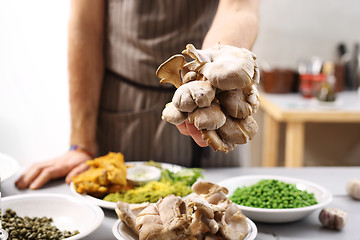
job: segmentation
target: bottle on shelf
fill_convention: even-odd
[[[331,102],[336,100],[336,91],[335,86],[336,82],[335,71],[335,67],[334,63],[330,61],[327,61],[323,63],[322,71],[325,76],[325,82],[324,80],[321,85],[317,90],[316,98],[321,101]]]

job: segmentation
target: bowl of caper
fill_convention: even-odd
[[[332,194],[327,190],[321,186],[311,182],[300,179],[282,176],[260,175],[247,175],[226,179],[218,184],[226,187],[229,191],[228,195],[230,200],[238,205],[241,209],[244,215],[254,221],[270,223],[280,223],[296,221],[304,218],[312,213],[328,204],[332,201]]]
[[[9,239],[67,239],[71,240],[78,239],[82,239],[91,233],[99,227],[103,221],[104,217],[104,212],[100,207],[84,202],[77,198],[72,196],[59,194],[53,194],[37,193],[35,194],[23,194],[4,197],[1,199],[2,217],[2,234],[7,235]]]

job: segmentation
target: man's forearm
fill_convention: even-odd
[[[71,123],[71,136],[70,140],[71,144],[77,144],[87,148],[93,152],[97,152],[96,139],[96,129],[101,88],[104,71],[103,41],[104,35],[104,8],[103,4],[98,4],[103,1],[74,0],[72,3],[72,12],[69,23],[68,46],[68,60],[70,99]],[[98,6],[89,7],[89,4],[94,4]]]
[[[220,0],[218,9],[212,24],[204,40],[202,48],[205,49],[213,46],[218,43],[251,49],[257,36],[258,30],[258,0]]]

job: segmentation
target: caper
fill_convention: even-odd
[[[57,227],[52,225],[53,219],[46,217],[35,217],[33,218],[26,216],[22,218],[22,217],[17,216],[16,212],[8,208],[3,215],[2,222],[2,227],[9,233],[10,239],[15,240],[23,240],[42,239],[47,240],[51,239],[55,240],[67,238],[75,235],[80,233],[78,231],[60,231]]]

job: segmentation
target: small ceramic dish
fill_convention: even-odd
[[[153,181],[157,181],[160,180],[161,176],[161,171],[159,168],[151,166],[143,165],[137,165],[139,166],[134,166],[127,169],[127,180],[134,186],[140,186],[144,185],[149,182]]]

